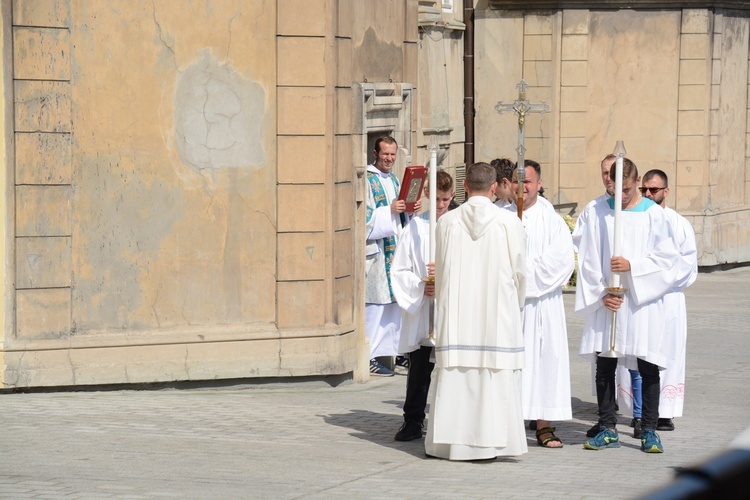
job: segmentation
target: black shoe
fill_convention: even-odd
[[[673,431],[675,428],[674,424],[672,420],[673,419],[663,418],[659,418],[657,422],[657,430],[662,431]]]
[[[528,426],[529,430],[537,431],[537,420],[530,420]]]
[[[393,371],[398,374],[404,375],[408,375],[409,362],[409,358],[404,356],[396,356],[395,362]]]
[[[396,357],[396,361],[395,362],[396,366],[400,366],[407,369],[409,368],[409,358],[405,356],[400,355]]]
[[[412,420],[406,420],[398,431],[395,436],[395,441],[410,441],[422,438],[423,432],[423,423],[418,421]]]
[[[374,376],[378,376],[389,377],[394,376],[395,372],[394,372],[383,365],[374,358],[370,360],[370,374]]]
[[[637,439],[640,439],[643,433],[642,422],[641,418],[633,418],[631,425],[634,429],[633,433],[633,437]]]
[[[586,437],[592,438],[596,436],[601,431],[601,427],[600,423],[596,422],[586,433]]]

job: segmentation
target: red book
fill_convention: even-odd
[[[428,170],[423,166],[407,166],[401,184],[398,200],[402,200],[406,202],[406,212],[413,212],[416,203],[421,197]]]

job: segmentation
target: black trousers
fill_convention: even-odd
[[[405,421],[413,420],[422,423],[424,419],[431,374],[434,367],[434,363],[430,362],[430,355],[433,348],[422,346],[420,348],[408,354],[409,360],[409,368],[407,378],[406,396],[403,408]]]
[[[616,388],[615,375],[618,362],[617,358],[610,358],[598,357],[596,363],[596,373],[595,380],[599,410],[599,423],[613,428],[617,422],[615,407]],[[655,430],[657,425],[660,389],[660,376],[658,366],[638,358],[638,369],[642,377],[642,425],[643,429]]]

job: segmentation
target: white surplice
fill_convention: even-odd
[[[572,239],[574,247],[576,253],[578,253],[580,241],[583,233],[582,233],[587,221],[594,206],[605,202],[611,197],[607,192],[605,194],[589,202],[580,213],[576,221],[576,223],[572,232]]]
[[[524,300],[526,236],[521,223],[516,217],[492,204],[488,198],[474,196],[456,209],[442,216],[437,223],[436,248],[437,343],[435,350],[436,366],[433,375],[425,450],[428,455],[454,460],[472,460],[527,453],[521,405],[522,384],[520,371],[524,363],[521,309]]]
[[[372,214],[366,221],[365,298],[365,331],[370,344],[370,358],[385,356],[395,356],[398,352],[398,347],[401,317],[401,312],[397,303],[392,300],[386,267],[383,239],[394,235],[397,240],[401,231],[400,215],[391,213],[390,205],[398,195],[396,188],[389,175],[381,172],[373,165],[369,165],[366,171],[375,173],[379,176],[388,204],[381,207],[376,207],[373,193],[368,181],[366,189],[367,195],[366,203],[368,208],[372,209]]]
[[[496,199],[494,202],[494,204],[500,208],[505,208],[511,205],[512,205],[512,203],[505,200],[500,199]]]
[[[428,211],[412,219],[404,229],[397,246],[391,270],[393,292],[401,309],[401,330],[398,350],[399,354],[408,353],[420,348],[420,343],[429,337],[429,316],[430,306],[434,306],[434,300],[424,296],[425,283],[422,279],[428,276],[426,264],[429,262],[430,232]]]
[[[679,254],[674,242],[673,232],[664,211],[650,200],[642,199],[634,209],[621,211],[622,233],[620,255],[630,261],[631,271],[621,273],[621,286],[627,289],[622,306],[618,309],[615,350],[625,356],[620,362],[628,368],[637,369],[637,357],[663,368],[667,366],[673,355],[665,340],[666,317],[664,311],[663,296],[670,291],[676,279]],[[586,316],[579,354],[594,363],[598,353],[609,349],[609,334],[613,313],[604,306],[602,300],[610,283],[613,240],[614,210],[606,202],[592,205],[582,232],[579,247],[579,271],[577,281],[575,311]]]
[[[525,365],[523,371],[523,412],[525,420],[568,420],[572,418],[569,357],[566,322],[562,292],[562,286],[568,282],[576,265],[570,229],[548,200],[539,197],[536,203],[523,211],[523,222],[527,236],[526,285],[526,297],[523,313],[523,326],[525,346]],[[516,214],[515,204],[508,207],[510,213]]]
[[[684,407],[687,330],[687,316],[684,289],[693,284],[697,277],[697,250],[694,230],[688,221],[671,208],[665,207],[664,211],[673,229],[676,243],[680,253],[676,281],[673,287],[663,298],[667,329],[665,340],[672,359],[660,374],[660,387],[659,418],[673,418],[682,416]],[[631,380],[628,371],[618,367],[618,389],[621,412],[632,415],[633,406]]]

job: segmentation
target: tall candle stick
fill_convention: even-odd
[[[429,147],[430,151],[429,182],[429,226],[430,231],[429,246],[429,262],[435,262],[436,246],[436,209],[437,187],[437,154],[439,145],[434,135],[430,141]],[[434,299],[430,299],[429,331],[428,338],[420,342],[420,345],[431,347],[436,346],[435,323],[435,308],[435,304]],[[435,282],[433,277],[426,277],[422,279],[430,284]]]
[[[616,158],[615,166],[614,219],[614,228],[612,256],[620,256],[621,230],[620,222],[622,206],[623,159],[626,152],[624,145],[622,141],[617,141],[615,149],[613,153]],[[609,345],[609,349],[600,351],[599,356],[607,358],[615,358],[622,357],[622,354],[616,351],[617,311],[612,311],[612,318],[610,326]],[[623,297],[627,290],[620,285],[620,273],[612,272],[610,278],[610,286],[606,290],[608,294],[618,297]]]
[[[437,154],[439,146],[434,135],[430,141],[429,191],[429,213],[430,235],[430,244],[429,248],[430,252],[430,262],[435,262],[435,257],[436,221],[436,208],[437,188],[436,184],[437,180]]]
[[[617,141],[615,149],[613,153],[616,157],[615,167],[614,218],[613,256],[620,256],[621,252],[621,222],[622,200],[623,160],[626,151],[622,140]],[[610,286],[616,289],[620,287],[620,273],[612,273],[610,281]]]

